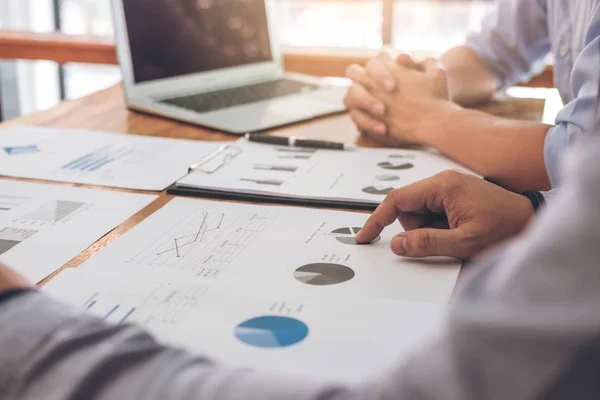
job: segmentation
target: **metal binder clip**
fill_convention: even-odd
[[[221,146],[200,161],[194,164],[188,168],[188,173],[199,171],[210,174],[214,173],[238,155],[243,152],[243,150],[235,146],[229,144]]]

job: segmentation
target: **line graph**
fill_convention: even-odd
[[[215,277],[238,257],[250,243],[268,227],[278,215],[278,211],[232,213],[192,208],[186,211],[179,209],[176,217],[166,222],[162,226],[158,235],[152,238],[147,238],[145,243],[132,256],[127,262],[151,267],[176,269],[185,271],[196,277]]]
[[[169,252],[175,251],[178,258],[181,257],[180,249],[187,246],[191,245],[203,240],[206,234],[213,231],[220,230],[225,214],[221,214],[218,224],[215,228],[207,228],[207,221],[208,213],[203,213],[203,220],[196,233],[182,236],[173,239],[174,243],[174,246],[156,254],[160,256]],[[187,240],[187,242],[183,243],[180,242]],[[192,236],[194,238],[189,240]]]

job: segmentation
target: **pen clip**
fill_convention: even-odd
[[[188,173],[199,171],[204,173],[211,174],[215,172],[225,165],[234,158],[243,152],[241,148],[228,144],[219,147],[204,158],[188,168]]]

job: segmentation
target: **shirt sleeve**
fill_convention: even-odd
[[[560,189],[556,188],[558,189],[553,189],[548,191],[544,191],[540,192],[544,199],[545,204],[547,204],[553,202],[556,197],[557,199],[558,194],[560,193]]]
[[[586,135],[600,135],[600,130],[594,129],[600,118],[600,108],[599,104],[600,90],[600,28],[600,7],[596,7],[591,23],[586,35],[585,46],[575,62],[571,78],[571,88],[574,98],[557,114],[556,125],[549,130],[545,139],[544,154],[545,162],[552,187],[557,187],[561,185],[561,157],[572,144]]]
[[[496,9],[484,19],[480,31],[469,35],[466,40],[466,45],[472,48],[490,69],[497,79],[499,88],[507,87],[522,81],[528,81],[534,76],[540,73],[545,65],[545,60],[550,50],[550,42],[547,23],[546,0],[507,0],[505,1],[496,1]]]
[[[205,358],[159,344],[143,329],[126,325],[114,326],[54,301],[41,293],[31,292],[11,299],[0,305],[0,392],[5,400],[84,398],[90,400],[141,398],[151,400],[169,398],[196,400],[443,400],[567,399],[590,400],[600,398],[600,386],[597,379],[600,356],[600,288],[598,261],[600,257],[600,231],[598,225],[600,198],[600,137],[579,148],[567,164],[569,179],[558,195],[539,216],[530,230],[517,242],[470,267],[476,272],[462,289],[453,307],[445,329],[439,338],[408,361],[377,380],[360,386],[341,386],[289,376],[283,370],[280,376],[219,366]]]

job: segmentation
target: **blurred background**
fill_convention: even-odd
[[[279,36],[283,46],[301,51],[352,53],[378,49],[384,46],[390,46],[402,51],[439,53],[462,42],[467,32],[478,28],[482,20],[494,5],[493,0],[273,0],[277,7]],[[120,80],[119,67],[106,65],[74,64],[59,65],[49,61],[0,61],[0,78],[2,113],[6,119],[52,107],[63,99],[74,99],[111,86]],[[44,33],[59,30],[68,34],[101,36],[109,38],[113,35],[109,0],[0,0],[0,28]]]

